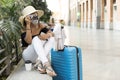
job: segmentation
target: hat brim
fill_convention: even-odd
[[[43,10],[35,10],[35,11],[23,16],[21,16],[19,17],[19,21],[23,26],[23,21],[26,16],[35,12],[39,13],[38,14],[38,16],[39,18],[44,15],[44,14]]]
[[[39,14],[38,15],[39,18],[44,15],[44,12],[41,10],[37,10],[35,11]]]

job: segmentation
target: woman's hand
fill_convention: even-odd
[[[31,20],[29,16],[26,16],[25,19],[25,21],[27,25],[31,23]]]
[[[42,40],[46,40],[52,36],[49,34],[42,34],[38,36],[40,37],[39,38]]]
[[[31,44],[32,40],[32,36],[30,24],[31,24],[31,20],[29,16],[26,16],[25,19],[26,25],[25,29],[26,27],[26,33],[25,40],[27,43]]]

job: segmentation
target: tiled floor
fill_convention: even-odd
[[[69,28],[67,28],[66,33],[69,34],[67,40],[66,39],[66,44],[69,44],[78,46],[82,48],[83,58],[83,80],[120,80],[120,62],[120,31],[116,31],[102,30],[83,29],[71,27]]]
[[[14,72],[9,76],[7,80],[52,80],[52,77],[49,76],[45,74],[41,74],[37,71],[33,69],[30,71],[26,71],[25,68],[23,60],[21,60],[18,65],[18,67],[14,70],[16,71],[12,71]]]

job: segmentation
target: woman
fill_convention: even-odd
[[[54,41],[53,34],[50,30],[47,29],[44,25],[39,23],[39,18],[45,13],[41,10],[35,10],[35,8],[31,6],[28,6],[24,8],[22,12],[22,15],[19,19],[19,20],[24,27],[25,28],[25,32],[21,34],[22,41],[23,47],[28,47],[26,48],[25,48],[22,54],[23,58],[25,61],[29,60],[33,62],[34,63],[36,63],[35,68],[37,65],[39,61],[38,70],[42,73],[46,73],[51,76],[56,76],[56,74],[52,68],[49,61],[47,57],[50,51],[53,46]],[[37,59],[37,63],[36,61]]]

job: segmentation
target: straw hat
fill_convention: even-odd
[[[23,26],[23,21],[26,16],[32,13],[37,12],[38,14],[39,19],[44,13],[43,10],[37,10],[32,6],[28,6],[24,8],[22,12],[22,16],[20,16],[19,21]]]

